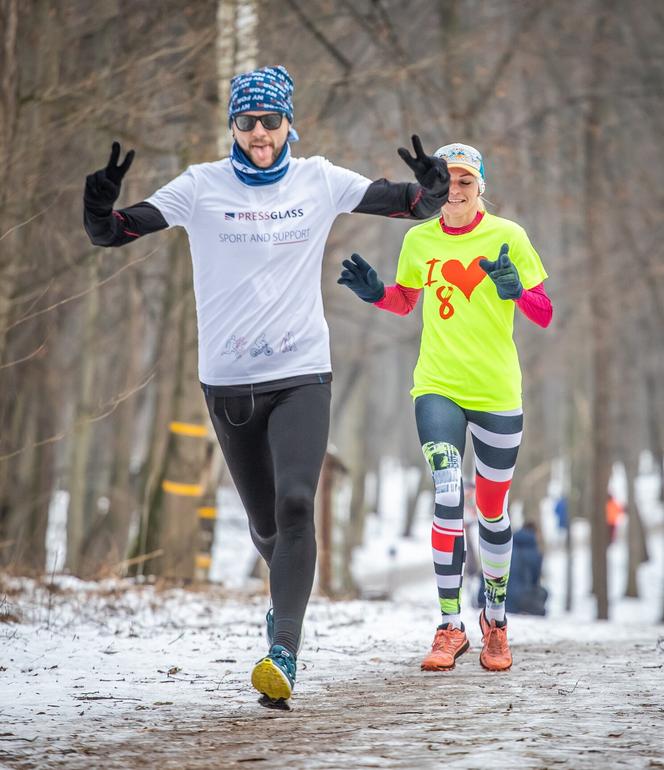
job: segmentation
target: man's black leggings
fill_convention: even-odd
[[[274,643],[283,645],[295,654],[303,619],[313,583],[316,555],[314,520],[314,498],[328,439],[331,387],[330,382],[295,386],[287,389],[236,397],[206,395],[207,406],[225,459],[248,516],[252,540],[270,568],[270,586],[275,620]]]

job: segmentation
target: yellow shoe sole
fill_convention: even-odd
[[[251,681],[254,688],[268,697],[273,700],[286,699],[290,698],[292,692],[292,688],[286,676],[276,664],[270,658],[264,658],[256,664],[252,672]]]

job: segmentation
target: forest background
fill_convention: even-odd
[[[189,165],[225,156],[229,146],[226,112],[229,77],[253,67],[281,62],[295,78],[295,125],[301,137],[294,155],[321,155],[373,178],[411,179],[395,150],[417,132],[429,150],[454,140],[476,145],[485,156],[489,210],[524,225],[550,274],[546,287],[554,302],[554,323],[545,331],[517,317],[516,334],[524,375],[525,435],[511,497],[520,501],[526,518],[536,519],[554,467],[559,467],[571,514],[592,524],[593,581],[599,618],[608,616],[605,503],[611,469],[620,462],[626,471],[629,557],[626,592],[637,593],[636,571],[647,555],[647,536],[635,502],[634,483],[645,456],[661,478],[664,449],[664,270],[662,258],[664,42],[664,9],[658,0],[414,0],[281,0],[158,0],[0,0],[0,399],[0,568],[19,574],[44,573],[49,512],[56,492],[67,494],[66,570],[83,578],[132,571],[187,578],[196,573],[197,510],[209,509],[217,486],[231,483],[213,442],[174,430],[173,424],[206,425],[204,405],[196,375],[196,331],[188,247],[184,233],[162,232],[117,251],[91,247],[81,224],[84,176],[105,164],[113,139],[137,152],[117,206],[142,200]],[[377,476],[385,456],[421,471],[404,514],[404,532],[410,530],[418,496],[430,483],[421,457],[408,390],[418,351],[420,311],[405,319],[374,311],[336,283],[342,259],[357,250],[391,283],[406,223],[357,215],[339,219],[329,239],[323,271],[323,292],[333,347],[332,479],[343,477],[349,486],[348,511],[336,517],[346,556],[362,541],[369,475]],[[168,483],[194,487],[194,495],[169,495]]]

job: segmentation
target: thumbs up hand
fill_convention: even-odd
[[[487,273],[496,286],[497,292],[500,298],[504,300],[510,299],[515,300],[520,298],[523,292],[523,287],[520,280],[517,268],[511,260],[509,256],[509,248],[508,244],[502,244],[498,258],[494,261],[483,259],[479,262],[480,267]]]

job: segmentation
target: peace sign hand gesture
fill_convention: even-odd
[[[418,135],[412,135],[412,142],[415,153],[414,158],[407,149],[403,147],[398,148],[398,154],[411,169],[419,184],[435,196],[444,198],[443,204],[447,199],[450,178],[446,162],[442,159],[427,155],[423,149],[421,141]]]
[[[133,149],[128,151],[122,164],[118,165],[118,161],[120,154],[120,145],[116,140],[112,144],[111,153],[105,171],[107,177],[110,181],[119,186],[124,176],[132,164],[135,153]]]
[[[120,144],[114,140],[107,166],[87,176],[84,197],[86,207],[95,212],[101,214],[108,212],[119,197],[122,179],[129,169],[132,163],[135,154],[135,150],[130,150],[126,155],[122,163],[118,164],[120,153]]]

